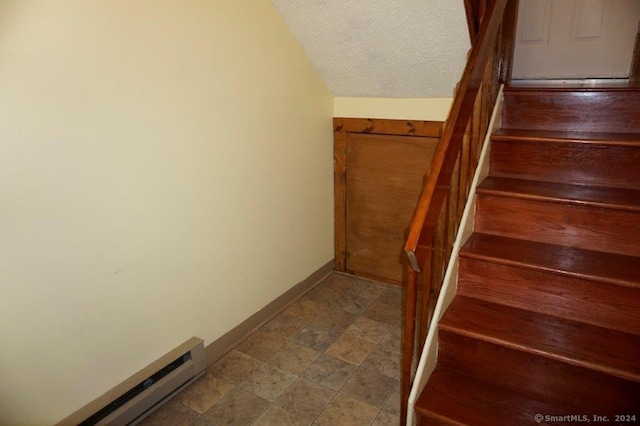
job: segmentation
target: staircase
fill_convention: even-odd
[[[501,129],[492,135],[489,176],[478,186],[474,231],[459,253],[458,292],[438,324],[439,343],[437,366],[416,403],[417,424],[519,425],[524,424],[554,424],[585,419],[562,417],[585,414],[592,423],[605,415],[610,424],[640,424],[640,91],[631,89],[552,89],[506,88]]]

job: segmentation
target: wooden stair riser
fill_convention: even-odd
[[[523,198],[507,197],[478,194],[475,221],[475,231],[483,233],[547,243],[627,255],[637,255],[640,251],[640,215],[630,211],[602,208],[576,204],[542,201]]]
[[[640,281],[640,144],[640,90],[620,87],[609,91],[598,89],[560,89],[507,88],[504,93],[502,129],[492,136],[489,177],[477,187],[474,232],[459,253],[457,293],[438,325],[438,358],[436,368],[416,403],[416,413],[430,424],[534,424],[534,413],[607,415],[611,419],[624,412],[639,415],[640,399]]]
[[[459,263],[458,294],[500,304],[553,316],[636,334],[640,331],[640,310],[637,305],[640,298],[640,289],[604,283],[537,270],[461,257]]]
[[[640,336],[578,322],[472,298],[457,295],[454,299],[439,323],[439,330],[455,334],[459,334],[483,341],[492,342],[514,349],[546,356],[569,364],[640,383],[640,366],[637,361],[640,356]]]
[[[433,373],[428,386],[418,400],[416,405],[418,413],[429,420],[423,424],[445,424],[485,425],[490,426],[508,424],[520,425],[532,423],[536,414],[545,413],[572,413],[577,412],[586,413],[585,409],[581,410],[570,404],[553,404],[495,387],[488,383],[475,380],[451,370],[439,366]]]
[[[418,413],[415,425],[418,426],[459,426],[466,425],[465,423],[461,423],[452,419],[437,417],[437,414],[430,410],[426,410],[425,414]]]
[[[535,398],[553,400],[563,403],[569,400],[578,406],[590,407],[595,410],[603,412],[632,409],[640,406],[640,383],[620,379],[598,372],[541,356],[474,339],[466,336],[441,331],[439,337],[439,350],[438,361],[442,367],[454,369],[471,377],[488,382],[500,387],[529,395]]]
[[[502,121],[502,128],[541,130],[602,132],[635,133],[640,133],[640,91],[628,90],[607,91],[588,89],[578,89],[574,91],[560,90],[544,90],[510,89],[504,91],[504,105]]]
[[[640,258],[633,256],[625,256],[564,246],[546,244],[479,233],[473,233],[465,243],[460,252],[461,257],[517,266],[551,272],[562,275],[575,277],[587,280],[618,285],[640,289]]]
[[[583,143],[569,143],[565,142],[549,143],[510,141],[492,141],[490,164],[490,176],[509,177],[541,181],[624,188],[640,189],[640,143],[637,147],[627,146],[596,145]]]

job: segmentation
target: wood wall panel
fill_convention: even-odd
[[[423,186],[424,179],[438,142],[443,122],[419,122],[392,120],[335,119],[336,217],[336,269],[400,285],[404,280],[406,261],[403,249],[409,226]]]

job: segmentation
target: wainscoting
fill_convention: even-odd
[[[403,250],[409,226],[422,190],[424,177],[440,138],[443,122],[376,119],[334,118],[335,251],[336,255],[336,270],[402,286],[404,279],[406,261]]]

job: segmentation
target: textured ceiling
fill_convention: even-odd
[[[271,0],[278,10],[334,95],[340,97],[451,97],[464,68],[469,42],[463,0]]]

